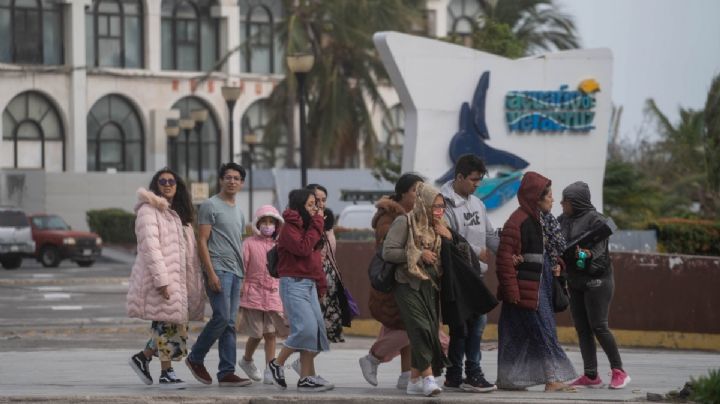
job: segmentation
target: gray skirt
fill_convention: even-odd
[[[326,333],[323,315],[320,306],[315,283],[312,279],[293,277],[280,277],[280,295],[285,312],[286,320],[289,324],[290,334],[283,344],[292,349],[319,352],[329,350],[329,344]]]

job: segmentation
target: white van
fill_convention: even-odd
[[[374,239],[374,232],[372,229],[372,219],[375,215],[376,209],[373,204],[361,204],[348,206],[343,209],[340,214],[336,226],[336,234],[339,239],[352,240],[367,240]]]

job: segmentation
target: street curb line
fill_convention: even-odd
[[[715,351],[720,351],[720,334],[696,333],[669,331],[653,331],[612,329],[612,331],[619,346],[629,347],[658,348]],[[370,319],[354,319],[351,328],[345,327],[344,331],[347,335],[373,337],[379,335],[381,325],[378,321]],[[574,327],[557,327],[558,340],[563,344],[578,345],[578,339]],[[497,324],[487,324],[482,338],[489,341],[498,339]],[[448,328],[444,327],[446,332]]]

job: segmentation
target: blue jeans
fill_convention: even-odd
[[[220,293],[215,293],[206,285],[206,291],[213,313],[212,317],[203,329],[192,348],[187,359],[194,363],[203,363],[206,355],[214,343],[218,340],[219,362],[217,377],[219,381],[226,375],[235,372],[236,352],[236,338],[235,323],[239,307],[239,297],[242,279],[232,273],[223,271],[216,271],[222,289]]]
[[[463,361],[463,357],[465,357],[465,373],[467,377],[480,376],[484,376],[480,366],[481,355],[481,351],[480,347],[483,333],[487,322],[487,315],[483,315],[466,320],[465,327],[450,327],[450,340],[448,350],[448,354],[451,365],[447,370],[446,378],[457,380],[462,379]]]

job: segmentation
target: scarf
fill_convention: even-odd
[[[436,234],[431,220],[432,214],[432,210],[431,206],[434,200],[439,193],[435,188],[427,184],[422,183],[418,183],[416,190],[417,198],[413,210],[407,214],[408,220],[408,236],[406,246],[406,250],[409,275],[424,280],[431,279],[420,258],[424,248],[434,252],[439,256],[441,243],[440,236]]]
[[[555,267],[562,256],[566,247],[566,240],[561,230],[559,223],[553,214],[540,212],[539,214],[540,222],[542,226],[544,247],[550,258],[551,262],[551,267]]]

